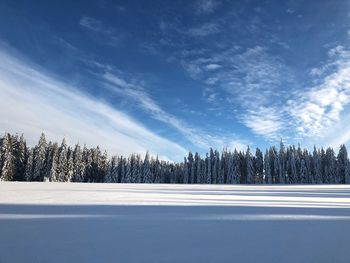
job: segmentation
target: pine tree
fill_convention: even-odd
[[[194,175],[192,172],[193,165],[194,161],[194,158],[192,152],[189,152],[187,159],[187,174],[188,172],[187,177],[187,181],[184,183],[189,184],[190,184],[192,180],[192,176]]]
[[[254,164],[254,160],[250,152],[250,147],[248,146],[246,153],[246,158],[245,156],[247,171],[247,178],[246,183],[249,184],[253,184],[255,181],[255,175]]]
[[[20,140],[16,139],[15,151],[16,165],[16,169],[15,176],[14,180],[19,181],[24,181],[25,179],[25,174],[27,161],[28,155],[28,149],[26,145],[26,142],[24,138],[23,133],[20,137]]]
[[[99,174],[98,182],[104,182],[107,172],[109,164],[108,158],[107,151],[103,151],[105,152],[103,154],[99,156],[98,169],[98,176]]]
[[[44,133],[42,133],[40,137],[39,141],[37,145],[34,149],[33,164],[33,175],[32,180],[37,181],[43,181],[43,180],[45,173],[44,169],[45,167],[45,159],[46,155],[47,145],[46,139]]]
[[[225,155],[226,157],[226,150],[224,149],[221,155],[221,160],[219,155],[218,157],[218,161],[219,165],[218,170],[218,184],[223,184],[225,183],[226,169],[227,169],[226,160]]]
[[[48,176],[49,181],[56,182],[60,181],[59,180],[59,173],[60,173],[58,165],[59,163],[59,148],[56,142],[52,146],[50,157],[50,168]]]
[[[25,180],[28,181],[32,181],[33,179],[33,167],[34,167],[33,165],[34,149],[30,150],[32,151],[29,151],[28,157],[26,165],[25,176]]]
[[[212,175],[211,177],[211,160],[209,156],[207,154],[206,161],[206,179],[205,183],[207,184],[211,184],[212,180],[211,179]]]
[[[347,162],[345,170],[345,184],[350,184],[350,163],[348,159]]]
[[[92,158],[91,149],[89,150],[84,144],[83,150],[83,154],[82,152],[84,167],[83,182],[89,182],[91,181],[90,177],[92,168]]]
[[[233,157],[233,172],[232,183],[235,184],[239,184],[241,180],[242,176],[241,171],[241,159],[238,152],[235,149]]]
[[[313,156],[313,183],[320,184],[322,181],[322,174],[321,161],[320,154],[317,150],[315,145],[314,147]]]
[[[195,157],[196,161],[196,183],[199,184],[203,183],[204,174],[203,173],[203,167],[202,169],[203,162],[200,156],[198,155],[200,154],[196,154],[197,157]]]
[[[63,139],[58,151],[58,161],[57,165],[58,175],[57,174],[58,180],[59,182],[63,182],[67,181],[68,168],[67,153],[67,146],[66,141],[67,140]]]
[[[263,154],[259,148],[257,148],[256,151],[255,158],[255,162],[254,162],[257,179],[256,182],[258,183],[262,183],[263,181],[264,163],[263,158]]]
[[[265,180],[267,184],[272,184],[274,181],[274,158],[272,148],[270,147],[267,151],[266,149],[265,162]]]
[[[337,178],[336,183],[339,183],[344,184],[346,180],[346,167],[348,163],[348,156],[346,147],[343,143],[340,147],[340,149],[337,158]]]
[[[336,160],[334,150],[331,148],[327,148],[325,156],[324,166],[325,164],[324,171],[324,183],[330,184],[339,183],[339,180],[337,176],[338,175],[337,173]]]
[[[151,172],[150,168],[149,153],[147,152],[144,159],[142,170],[143,179],[143,183],[151,183]]]
[[[278,183],[283,184],[287,183],[286,182],[286,152],[285,147],[281,139],[280,146],[280,147],[278,155]]]
[[[111,160],[110,164],[105,180],[106,183],[117,183],[118,181],[118,158],[117,156],[113,156]]]
[[[125,161],[123,156],[120,156],[118,163],[118,177],[117,181],[120,182],[125,182],[126,175],[125,170],[126,172],[125,165]],[[141,182],[141,175],[139,178],[140,181],[137,182]]]
[[[291,152],[290,161],[289,159],[290,163],[291,173],[289,179],[289,183],[294,184],[298,183],[298,175],[296,161],[294,148]]]
[[[303,184],[307,183],[307,168],[306,163],[304,157],[301,161],[300,174],[300,179],[301,177],[300,183]]]
[[[74,149],[73,156],[73,179],[71,179],[75,182],[83,182],[84,180],[84,174],[85,166],[84,162],[83,153],[79,144],[77,144]]]
[[[183,173],[183,182],[181,183],[185,184],[188,184],[189,178],[189,171],[187,158],[185,156],[183,164],[184,168]]]
[[[154,164],[154,172],[153,170],[154,178],[154,183],[161,183],[162,179],[161,180],[162,174],[162,166],[159,160],[158,156],[157,156],[155,161]]]
[[[125,165],[125,176],[123,182],[124,183],[131,183],[132,173],[131,158],[129,158]]]
[[[5,134],[5,135],[2,141],[1,154],[1,160],[2,158],[1,164],[2,164],[0,177],[0,181],[13,181],[15,177],[16,167],[16,159],[14,153],[14,144],[13,142],[14,138],[9,134]]]
[[[67,174],[65,180],[65,182],[69,182],[73,181],[74,171],[74,163],[73,152],[69,146],[68,150],[67,167]]]

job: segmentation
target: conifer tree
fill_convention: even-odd
[[[259,148],[257,148],[256,150],[255,159],[255,163],[254,161],[255,168],[257,179],[256,183],[262,183],[263,181],[264,164],[263,159],[263,154]]]
[[[46,139],[44,133],[42,133],[40,137],[39,141],[37,145],[34,149],[33,162],[33,173],[32,180],[37,181],[43,181],[43,180],[45,173],[45,159],[46,155],[47,145]]]
[[[34,153],[34,149],[33,149],[29,151],[28,155],[27,164],[26,162],[25,179],[27,181],[32,181],[33,179],[33,161]]]
[[[14,181],[24,181],[25,179],[25,174],[27,161],[28,155],[28,149],[26,145],[26,142],[24,138],[23,134],[22,134],[19,139],[19,140],[16,138],[15,152],[14,153],[16,160],[16,165]]]
[[[145,156],[142,169],[143,179],[143,183],[151,183],[151,172],[150,168],[149,153],[147,152]]]
[[[15,176],[16,168],[16,159],[14,153],[14,139],[8,132],[4,137],[2,141],[1,154],[1,160],[2,158],[1,164],[2,164],[0,177],[0,181],[13,181],[16,175]]]
[[[63,139],[61,145],[58,150],[58,159],[57,168],[58,172],[57,177],[59,182],[63,182],[67,181],[68,168],[67,153],[67,146],[66,141],[67,140]]]
[[[212,180],[211,182],[211,169],[212,171],[211,166],[211,160],[209,156],[207,154],[206,161],[206,179],[205,183],[207,184],[211,184]]]
[[[337,178],[336,183],[340,183],[344,184],[346,180],[346,168],[348,161],[348,156],[346,147],[343,143],[340,147],[340,149],[337,158]]]
[[[246,153],[246,158],[245,156],[247,171],[247,178],[246,183],[249,184],[253,184],[255,182],[255,178],[254,161],[250,151],[250,147],[248,146]]]

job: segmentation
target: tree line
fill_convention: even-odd
[[[253,154],[249,146],[245,151],[231,150],[224,149],[220,152],[212,149],[203,157],[196,153],[189,152],[182,162],[175,163],[161,160],[157,157],[151,157],[147,151],[143,158],[138,154],[132,154],[127,157],[119,155],[109,158],[106,151],[102,152],[99,147],[92,148],[82,147],[78,144],[73,147],[67,146],[65,138],[60,145],[56,142],[47,141],[44,134],[41,134],[39,141],[34,147],[28,147],[24,137],[7,133],[0,140],[0,181],[39,181],[62,182],[96,182],[119,183],[167,183],[190,184],[346,184],[350,183],[350,165],[345,144],[341,145],[337,156],[333,148],[319,149],[315,148],[311,151],[293,146],[286,147],[281,141],[279,148],[272,146],[263,153],[258,147]]]

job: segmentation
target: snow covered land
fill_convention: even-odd
[[[315,262],[348,263],[350,258],[350,186],[344,185],[289,186],[243,185],[174,185],[152,184],[92,184],[70,183],[30,183],[0,182],[0,263],[21,262],[118,262],[124,263],[161,262],[269,262]]]

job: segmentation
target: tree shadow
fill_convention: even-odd
[[[348,262],[350,252],[347,248],[350,241],[350,210],[337,208],[316,208],[221,206],[176,206],[166,205],[162,206],[118,205],[22,205],[0,204],[0,262],[12,262],[143,262],[284,262]]]

